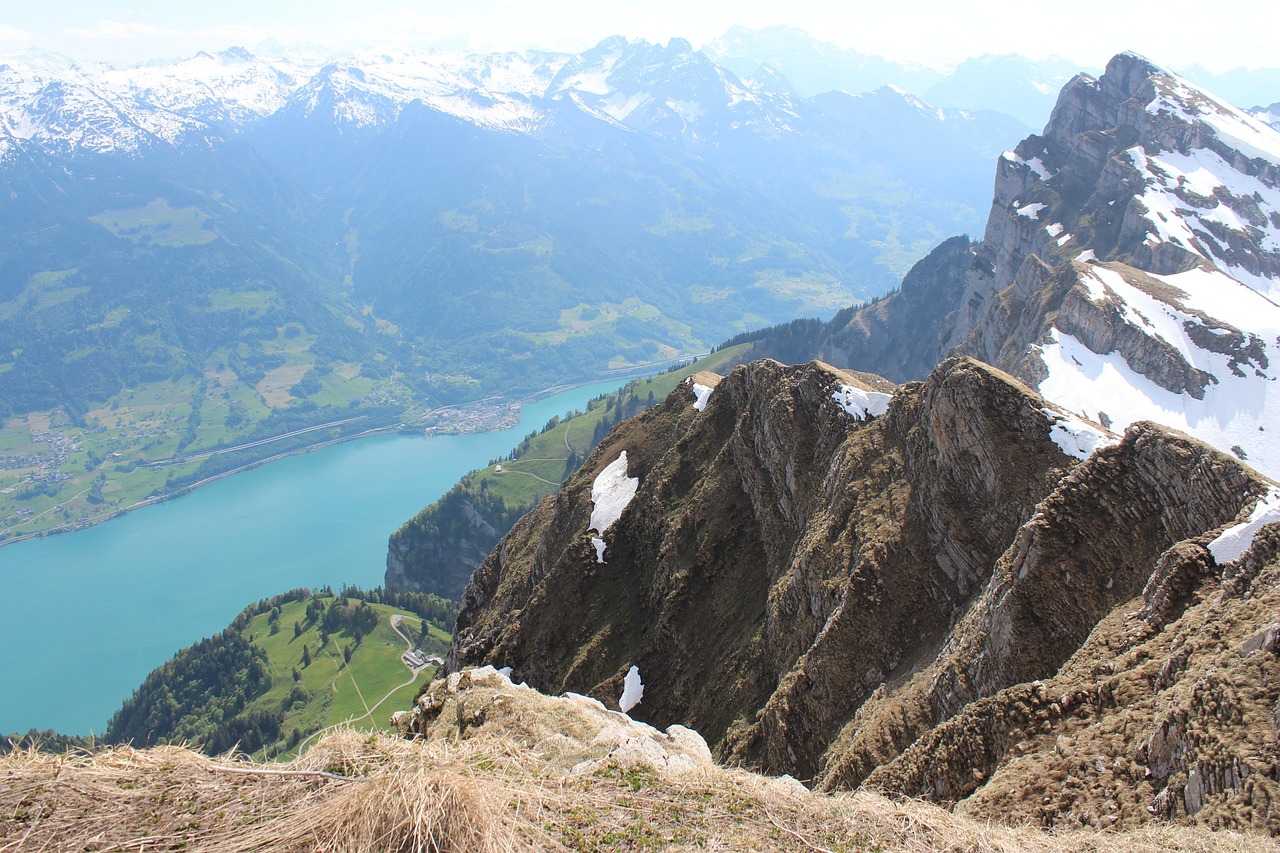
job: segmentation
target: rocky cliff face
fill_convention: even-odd
[[[1272,365],[1280,349],[1280,133],[1133,54],[1120,54],[1099,78],[1079,74],[1064,88],[1044,133],[1029,137],[999,159],[992,208],[983,238],[968,255],[946,242],[915,268],[899,292],[874,305],[840,315],[816,336],[812,352],[834,364],[879,372],[896,379],[919,379],[946,354],[967,354],[1005,369],[1072,411],[1120,428],[1147,419],[1188,432],[1274,476],[1280,475],[1280,448],[1268,434],[1280,430],[1280,398]]]
[[[947,356],[957,309],[965,290],[967,272],[973,264],[977,246],[966,237],[954,237],[941,244],[909,271],[897,293],[859,309],[846,309],[819,331],[812,353],[815,357],[832,364],[857,366],[899,382],[922,378]]]
[[[659,407],[618,427],[558,493],[522,519],[478,569],[467,590],[448,666],[492,663],[546,692],[583,692],[615,705],[629,667],[637,666],[646,687],[632,715],[661,728],[678,723],[701,731],[720,757],[834,788],[871,784],[954,803],[983,814],[1055,824],[1130,824],[1165,815],[1279,831],[1275,707],[1280,689],[1268,626],[1274,619],[1276,558],[1265,534],[1241,561],[1218,563],[1208,545],[1268,493],[1269,485],[1240,462],[1190,438],[1143,423],[1118,436],[1056,409],[1010,376],[973,360],[953,358],[921,382],[899,387],[816,363],[790,368],[767,360],[734,370],[705,399],[684,385]],[[600,520],[607,503],[617,520]],[[1125,784],[1134,792],[1106,798]]]
[[[461,593],[474,569],[498,541],[501,534],[493,522],[507,530],[520,507],[485,506],[493,520],[488,519],[476,505],[474,497],[461,488],[456,487],[406,523],[389,537],[385,584],[388,589],[430,593],[455,600]]]

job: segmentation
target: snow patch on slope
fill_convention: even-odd
[[[644,687],[637,666],[632,665],[624,678],[624,688],[619,700],[619,706],[622,712],[627,713],[634,707],[641,702],[644,691]]]
[[[1256,504],[1248,519],[1227,529],[1210,543],[1208,547],[1216,562],[1221,565],[1239,560],[1251,546],[1255,535],[1265,524],[1280,523],[1280,489],[1273,487]]]
[[[1273,298],[1280,298],[1280,282],[1247,270],[1223,247],[1222,229],[1239,235],[1235,243],[1242,248],[1254,243],[1262,253],[1280,253],[1280,189],[1239,171],[1215,152],[1205,149],[1191,149],[1187,154],[1171,151],[1149,154],[1139,145],[1127,152],[1133,164],[1143,176],[1145,186],[1140,197],[1150,229],[1147,243],[1171,242],[1212,262],[1238,280]]]
[[[1119,352],[1096,354],[1075,337],[1052,328],[1050,341],[1039,349],[1048,376],[1038,386],[1041,394],[1064,408],[1089,414],[1119,430],[1140,420],[1150,420],[1194,436],[1226,452],[1237,452],[1252,466],[1270,477],[1280,476],[1280,442],[1274,441],[1280,430],[1280,384],[1254,374],[1238,377],[1227,368],[1227,356],[1196,349],[1196,366],[1206,365],[1219,382],[1209,384],[1201,401],[1186,393],[1175,394],[1133,370]],[[1274,346],[1268,345],[1269,358],[1280,357]]]
[[[885,414],[893,395],[883,393],[864,390],[855,386],[846,384],[841,386],[833,392],[832,397],[840,408],[855,419],[860,420]]]
[[[692,407],[699,412],[704,410],[711,394],[714,389],[710,386],[694,383],[692,389],[695,395],[695,400]]]
[[[624,449],[615,461],[606,466],[594,480],[591,498],[594,506],[589,525],[590,529],[602,534],[617,520],[635,495],[639,484],[639,479],[627,476],[627,454]],[[601,537],[591,537],[597,552],[597,562],[604,563],[603,555],[606,544]]]
[[[1189,123],[1200,122],[1210,127],[1221,141],[1248,157],[1266,159],[1280,163],[1280,135],[1259,119],[1214,98],[1203,90],[1180,78],[1170,76],[1157,79],[1157,94],[1146,110],[1153,115],[1170,115]]]
[[[1050,420],[1050,437],[1065,454],[1081,460],[1087,459],[1095,450],[1119,443],[1119,438],[1106,430],[1091,424],[1072,414],[1060,412],[1047,407],[1041,410]]]

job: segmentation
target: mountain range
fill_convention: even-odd
[[[1280,339],[1280,195],[1276,186],[1280,136],[1271,127],[1134,55],[1121,55],[1101,78],[1078,77],[1064,89],[1050,124],[1001,156],[992,213],[980,245],[943,244],[904,279],[901,291],[869,307],[838,316],[822,333],[814,354],[838,364],[856,365],[898,379],[918,378],[947,353],[964,353],[1002,367],[1052,399],[1111,429],[1149,419],[1196,436],[1274,476],[1280,472],[1280,458],[1270,435],[1280,428],[1273,371]],[[928,348],[902,336],[903,323],[931,328]]]
[[[783,75],[803,97],[835,90],[862,92],[893,84],[937,105],[974,111],[999,111],[1016,117],[1030,128],[1043,126],[1048,119],[1060,88],[1080,70],[1095,76],[1099,71],[1056,56],[1034,59],[1018,54],[989,54],[964,60],[951,69],[890,60],[881,56],[865,54],[820,40],[799,28],[774,25],[757,29],[736,26],[701,48],[720,65],[741,76],[752,77],[764,71]],[[1196,64],[1178,70],[1183,77],[1234,104],[1251,108],[1273,103],[1280,92],[1280,68],[1241,68],[1218,74]]]
[[[1277,429],[1271,366],[1277,341],[1275,294],[1274,134],[1249,117],[1135,57],[1120,57],[1105,78],[1081,77],[1065,87],[1052,122],[1000,157],[992,213],[981,244],[962,236],[945,241],[910,271],[899,290],[862,308],[848,308],[826,323],[799,321],[732,339],[750,348],[733,355],[740,362],[764,355],[793,363],[816,357],[839,367],[870,370],[898,382],[924,379],[947,354],[966,354],[999,366],[1105,430],[1121,431],[1136,420],[1150,419],[1201,438],[1274,477],[1280,467],[1270,435]],[[468,535],[452,546],[422,534],[438,507],[431,507],[390,538],[388,585],[455,595],[476,554]],[[486,516],[473,499],[468,506],[492,538],[510,527],[510,519]]]
[[[491,391],[500,372],[509,388],[687,352],[752,325],[837,306],[886,289],[941,234],[978,227],[989,159],[1013,126],[1006,118],[935,109],[889,88],[864,96],[829,94],[819,101],[799,97],[778,77],[739,79],[678,39],[665,46],[613,38],[579,55],[538,53],[455,56],[407,53],[366,55],[313,67],[257,57],[241,49],[125,69],[85,66],[44,56],[10,58],[0,70],[0,166],[12,188],[2,214],[12,226],[3,251],[6,318],[55,301],[62,310],[38,316],[30,347],[57,363],[78,349],[83,331],[130,307],[112,257],[143,278],[173,283],[197,246],[202,265],[229,248],[259,275],[219,269],[174,287],[197,303],[211,291],[258,289],[260,302],[316,306],[299,318],[305,330],[357,362],[363,354],[351,334],[397,355],[396,366],[440,398],[456,398],[478,381]],[[73,378],[53,376],[33,360],[23,366],[54,389],[16,407],[44,406],[78,393]],[[209,354],[162,330],[172,369],[202,370]],[[895,132],[919,141],[905,153],[886,142]],[[158,284],[141,286],[152,304],[169,302]],[[146,333],[125,319],[133,339]]]
[[[443,675],[394,720],[404,736],[449,744],[454,754],[501,745],[464,771],[473,784],[518,758],[521,771],[574,793],[602,778],[631,793],[677,785],[667,774],[719,760],[785,777],[768,783],[800,803],[844,802],[810,793],[859,789],[933,801],[965,819],[1107,832],[1108,842],[1154,822],[1280,836],[1280,494],[1273,368],[1280,342],[1280,135],[1265,121],[1134,54],[1117,55],[1100,75],[1078,74],[1064,84],[1046,127],[1000,155],[983,239],[952,236],[911,267],[898,289],[823,321],[803,319],[734,337],[734,357],[767,356],[718,373],[696,367],[647,412],[634,393],[602,402],[589,416],[612,428],[556,490],[513,524],[470,576]],[[562,97],[488,102],[466,106],[504,124],[505,141],[593,127],[604,151],[625,133],[701,151],[728,150],[747,163],[760,140],[786,139],[814,115],[859,131],[865,151],[893,141],[845,115],[877,100],[921,118],[934,111],[899,90],[798,98],[709,66],[683,44],[641,47],[613,40],[538,77]],[[333,66],[323,80],[226,139],[270,152],[297,122],[322,116],[327,138],[293,137],[286,185],[361,199],[380,190],[360,152],[484,130],[483,122],[390,96],[393,69]],[[345,785],[370,760],[349,743],[297,771]],[[677,92],[717,81],[730,96],[722,111],[675,97],[646,101],[657,65]],[[565,844],[596,838],[596,813],[575,805]],[[740,822],[781,832],[778,792]],[[422,524],[476,524],[465,506],[418,517]],[[549,832],[545,798],[517,797],[542,809],[530,824]],[[413,802],[427,784],[419,774],[395,803]],[[412,744],[387,749],[422,768]],[[484,806],[458,810],[479,827]],[[724,812],[749,809],[739,791]],[[823,844],[851,838],[846,824]]]
[[[367,54],[318,64],[259,56],[237,49],[122,69],[84,65],[39,53],[0,61],[0,170],[8,190],[0,202],[0,416],[6,419],[0,446],[17,448],[0,489],[0,539],[84,524],[301,445],[422,418],[442,405],[528,393],[697,353],[735,333],[804,314],[829,315],[848,303],[885,291],[942,236],[981,227],[992,159],[1022,127],[1006,116],[938,109],[896,89],[802,98],[775,74],[741,79],[677,39],[665,45],[611,38],[578,55],[537,52],[471,55],[406,52]],[[39,448],[54,439],[78,454]]]

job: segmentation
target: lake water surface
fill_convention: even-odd
[[[462,474],[510,451],[527,432],[623,383],[613,380],[574,389],[523,407],[519,425],[508,430],[457,436],[384,436],[358,440],[283,459],[203,486],[187,496],[147,507],[85,530],[0,547],[0,734],[51,728],[67,734],[102,733],[109,717],[152,670],[180,648],[221,630],[248,604],[295,587],[352,584],[368,588],[382,584],[388,534],[454,484]]]

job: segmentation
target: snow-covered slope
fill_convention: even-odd
[[[133,152],[159,144],[173,145],[193,141],[207,142],[214,133],[204,122],[178,114],[158,105],[135,99],[125,90],[110,85],[94,73],[75,66],[59,67],[52,63],[12,59],[0,63],[0,120],[11,139],[26,141],[42,149],[61,154]],[[0,137],[0,146],[13,145],[12,141]]]
[[[795,105],[781,83],[766,76],[747,82],[720,68],[682,39],[673,39],[665,46],[612,37],[573,59],[563,67],[547,91],[549,96],[570,98],[583,109],[602,118],[670,138],[709,139],[727,131],[749,128],[773,133],[792,130],[798,118]]]
[[[1145,418],[1182,430],[1244,459],[1271,477],[1280,477],[1280,229],[1280,135],[1268,125],[1130,53],[1114,58],[1101,78],[1080,75],[1064,89],[1045,134],[1030,137],[1001,159],[992,214],[967,285],[952,343],[965,351],[1019,373],[1051,400],[1115,430]]]
[[[289,61],[269,61],[256,56],[241,48],[231,48],[216,54],[201,52],[192,57],[172,63],[146,64],[123,70],[105,69],[97,76],[107,88],[128,93],[138,102],[152,105],[201,121],[224,124],[236,129],[275,112],[316,71]]]
[[[392,54],[366,54],[327,65],[295,93],[292,100],[308,116],[319,112],[331,115],[336,121],[362,126],[381,126],[393,122],[405,106],[417,100],[431,108],[490,129],[526,131],[536,128],[543,114],[533,101],[542,95],[558,68],[568,60],[568,56],[535,52],[461,56],[438,53],[416,53],[404,51]]]
[[[1143,277],[1122,266],[1082,265],[1077,277],[1092,302],[1122,316],[1122,322],[1159,345],[1168,346],[1185,364],[1205,377],[1206,385],[1175,392],[1134,368],[1120,349],[1098,354],[1078,338],[1055,326],[1038,351],[1048,374],[1038,387],[1046,397],[1093,420],[1120,426],[1147,419],[1187,432],[1223,450],[1231,451],[1271,477],[1280,477],[1280,390],[1275,379],[1280,373],[1280,306],[1216,269],[1198,268],[1176,275]]]

